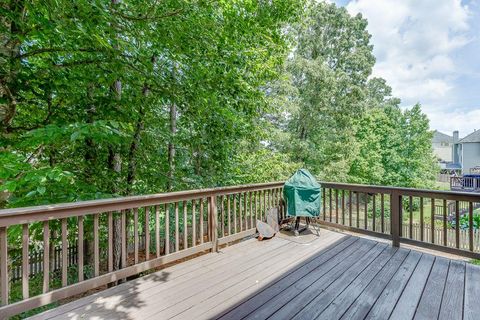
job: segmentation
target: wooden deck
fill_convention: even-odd
[[[218,319],[426,319],[480,319],[480,267],[403,248],[397,249],[387,244],[321,229],[319,237],[307,243],[294,242],[285,237],[259,242],[253,239],[222,249],[220,253],[207,254],[158,272],[78,300],[37,316],[38,319]]]

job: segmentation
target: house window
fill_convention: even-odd
[[[447,146],[447,148],[450,144],[447,142],[441,142],[441,146]]]

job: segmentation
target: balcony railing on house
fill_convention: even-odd
[[[480,192],[480,175],[477,175],[473,176],[456,176],[450,177],[450,189],[454,191],[476,192]]]
[[[254,235],[256,219],[263,219],[267,210],[276,207],[280,209],[282,219],[286,219],[282,194],[283,182],[186,191],[36,207],[0,210],[0,297],[1,301],[0,314],[6,316],[17,314],[146,272],[162,265],[207,251],[217,251],[219,246]],[[441,191],[345,184],[322,182],[322,211],[318,221],[322,225],[363,233],[392,240],[392,245],[398,247],[401,242],[480,259],[479,234],[474,222],[474,211],[480,201],[480,194],[463,192]],[[21,231],[21,280],[18,297],[13,294],[11,255],[12,249],[7,240],[8,230],[16,228]],[[31,283],[30,252],[39,248],[43,251],[43,260],[40,277],[40,292],[34,292]],[[61,246],[61,268],[51,268],[51,247]],[[69,243],[77,243],[75,264],[69,263]],[[451,201],[456,203],[453,216],[449,217],[447,205]],[[121,256],[120,269],[114,270],[114,256]],[[441,220],[436,219],[438,203],[443,207]],[[114,239],[114,229],[118,222],[120,239]],[[53,226],[60,226],[59,234],[52,233]],[[87,239],[91,245],[86,249],[84,244]],[[114,240],[120,241],[120,246],[116,248]],[[430,219],[428,225],[424,220],[428,215]],[[468,208],[464,213],[460,208]]]

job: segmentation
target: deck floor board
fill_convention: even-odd
[[[35,316],[36,319],[264,319],[450,319],[477,319],[480,311],[480,268],[466,263],[404,248],[396,249],[384,243],[322,229],[319,237],[306,244],[280,237],[261,242],[252,239],[222,249],[220,253],[210,253],[80,299]]]

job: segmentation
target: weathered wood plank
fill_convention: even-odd
[[[301,305],[301,300],[291,301],[315,283],[317,288],[328,285],[335,280],[336,276],[344,272],[363,256],[368,256],[365,254],[375,247],[375,243],[361,239],[353,245],[329,261],[321,268],[315,272],[310,273],[296,282],[296,284],[288,289],[282,292],[273,299],[264,304],[244,319],[266,319],[281,309],[285,312],[296,309]]]
[[[200,314],[204,314],[213,305],[218,305],[216,299],[222,299],[225,295],[229,295],[246,286],[253,285],[261,279],[267,278],[272,274],[284,270],[293,263],[300,261],[304,258],[308,257],[313,252],[308,247],[299,247],[294,243],[295,251],[286,250],[282,250],[271,258],[266,260],[260,261],[251,268],[234,275],[212,287],[207,290],[203,291],[189,299],[183,300],[173,307],[159,314],[154,314],[168,319],[172,315],[176,315],[171,319],[190,319],[197,318]]]
[[[450,262],[447,258],[437,257],[435,261],[425,287],[414,317],[414,319],[426,319],[437,318],[439,313],[446,279],[447,277]]]
[[[189,307],[193,304],[210,288],[213,290],[218,286],[232,278],[236,275],[249,270],[257,265],[268,262],[278,255],[278,249],[284,247],[290,251],[295,244],[284,241],[277,241],[271,244],[247,255],[239,256],[237,261],[226,264],[221,268],[210,270],[206,274],[197,269],[194,274],[195,277],[189,281],[178,283],[174,286],[169,286],[167,291],[165,287],[158,286],[154,286],[140,292],[136,291],[128,295],[129,299],[122,299],[122,308],[131,309],[136,309],[137,301],[140,299],[143,303],[143,307],[139,310],[135,311],[135,316],[145,318],[154,314],[157,319],[166,319]],[[111,312],[107,309],[101,308],[94,313],[96,317],[104,318]],[[113,296],[110,300],[112,304],[118,304],[118,297]],[[161,274],[156,277],[152,277],[153,282],[158,278],[163,279]]]
[[[409,251],[400,248],[382,269],[378,272],[370,283],[366,286],[364,290],[342,315],[340,319],[348,319],[355,317],[362,320],[368,313],[373,304],[396,272],[409,255]]]
[[[390,320],[397,320],[412,319],[414,315],[431,270],[435,259],[434,255],[423,254],[416,268],[408,282],[404,290],[396,304],[394,309],[391,314]]]
[[[379,255],[388,245],[377,243],[372,247],[361,255],[356,257],[356,259],[349,262],[345,269],[343,269],[341,264],[328,276],[314,282],[302,291],[281,308],[275,311],[274,317],[282,317],[290,319],[296,315],[300,310],[304,310],[309,303],[336,281],[340,278],[343,279],[347,278],[345,282],[353,279]]]
[[[390,247],[385,250],[368,269],[364,270],[361,275],[357,278],[342,292],[323,310],[319,316],[319,319],[339,319],[349,307],[365,289],[386,263],[388,263],[398,250],[396,247]]]
[[[294,319],[313,319],[317,317],[328,319],[340,314],[337,309],[332,317],[325,318],[321,313],[328,308],[339,295],[346,293],[352,294],[358,296],[361,292],[360,288],[365,287],[369,282],[375,276],[397,251],[397,249],[389,247],[382,251],[369,265],[361,266],[351,271],[353,272],[347,272],[342,275],[336,280],[324,291],[319,294],[304,308],[298,310]],[[345,300],[345,294],[342,300]],[[348,308],[348,305],[344,307]]]
[[[444,291],[440,310],[439,319],[452,320],[463,319],[462,308],[463,310],[463,301],[465,286],[465,262],[453,260],[450,263],[449,271],[447,277]],[[476,317],[480,317],[479,313]],[[480,286],[480,283],[476,284]]]
[[[471,264],[467,264],[466,267],[465,282],[466,280],[465,287],[464,316],[464,320],[475,320],[479,318],[480,312],[480,284],[480,266],[476,266]]]
[[[195,312],[202,318],[210,319],[224,315],[229,311],[241,309],[236,307],[243,301],[251,301],[255,297],[261,295],[267,289],[277,284],[287,276],[297,273],[299,269],[309,264],[323,256],[333,257],[336,253],[332,253],[333,248],[339,247],[337,244],[354,241],[352,238],[335,236],[337,237],[329,237],[328,242],[325,238],[315,244],[315,246],[304,252],[306,254],[300,259],[289,260],[292,262],[287,265],[283,265],[284,268],[278,269],[271,274],[267,267],[264,272],[269,275],[258,277],[252,277],[233,286],[225,290],[219,295],[213,296],[203,302],[194,308]],[[190,310],[184,314],[186,315],[190,314]]]
[[[216,316],[225,309],[233,306],[232,299],[236,302],[257,293],[263,288],[283,277],[286,270],[296,270],[300,267],[305,265],[304,262],[309,261],[311,262],[328,251],[334,242],[338,242],[339,237],[329,237],[329,241],[322,240],[314,242],[311,247],[299,247],[294,254],[290,253],[282,256],[278,262],[268,264],[259,271],[253,273],[249,272],[250,276],[230,286],[227,282],[221,285],[226,285],[224,290],[219,294],[207,294],[210,296],[193,307],[177,315],[175,318],[182,319],[199,318],[210,319]]]
[[[187,282],[195,278],[204,273],[219,269],[223,265],[231,263],[236,263],[239,259],[243,259],[247,253],[256,250],[258,242],[252,239],[240,243],[223,249],[222,254],[207,254],[168,268],[168,281],[160,282],[154,280],[162,277],[164,271],[160,271],[135,280],[124,283],[105,291],[101,291],[71,303],[66,304],[41,314],[40,319],[56,317],[71,312],[81,315],[85,314],[87,311],[93,313],[104,306],[101,302],[105,301],[111,297],[117,296],[122,296],[122,299],[128,299],[132,296],[149,288],[156,287],[163,287],[164,291],[176,286],[182,282]]]
[[[249,299],[236,306],[230,310],[223,310],[222,319],[239,319],[249,314],[264,304],[273,299],[281,292],[289,288],[293,285],[300,279],[311,272],[316,272],[317,268],[336,256],[348,247],[353,245],[358,239],[352,237],[335,245],[335,246],[315,257],[316,258],[301,265],[273,283],[262,291],[257,293]]]
[[[371,309],[366,318],[367,319],[379,319],[388,315],[390,315],[395,306],[396,303],[403,291],[410,278],[414,272],[419,262],[422,254],[412,250],[410,253],[383,291]]]

